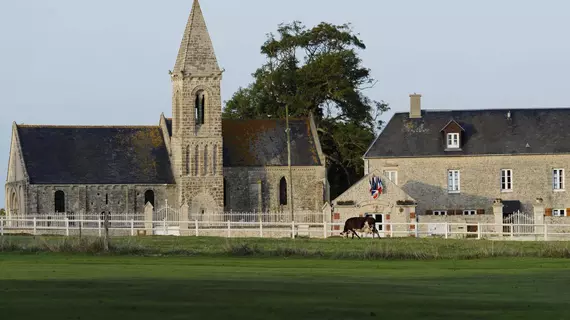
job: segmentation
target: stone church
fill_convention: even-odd
[[[13,215],[40,215],[57,213],[94,214],[102,212],[142,214],[147,203],[159,209],[166,206],[177,208],[187,205],[191,214],[237,211],[289,212],[292,202],[295,210],[320,211],[328,197],[328,184],[326,176],[325,161],[313,117],[290,120],[292,181],[289,177],[286,123],[284,119],[242,120],[222,120],[221,84],[222,75],[198,0],[195,0],[174,67],[170,74],[172,86],[172,119],[161,115],[158,126],[78,126],[24,125],[13,124],[7,181],[5,187],[7,212]]]

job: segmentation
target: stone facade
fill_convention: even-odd
[[[415,236],[415,229],[407,225],[398,225],[401,224],[409,224],[416,221],[416,200],[410,196],[403,190],[377,171],[373,171],[354,185],[344,193],[332,202],[333,207],[332,209],[333,215],[332,222],[338,225],[334,226],[333,235],[342,232],[342,228],[339,224],[344,223],[348,218],[370,215],[375,216],[378,223],[377,226],[382,236],[387,237],[391,235],[400,237],[405,236]],[[376,200],[371,196],[369,180],[373,177],[379,177],[384,185],[383,191]]]
[[[284,212],[289,213],[291,202],[291,194],[293,194],[293,205],[295,210],[302,211],[320,212],[326,200],[326,192],[327,184],[324,167],[293,167],[293,184],[289,180],[289,173],[287,167],[262,167],[256,168],[236,167],[224,168],[224,172],[227,196],[225,206],[227,211],[243,211]],[[280,182],[283,177],[287,182],[287,205],[280,206]]]
[[[492,213],[492,207],[494,199],[511,200],[521,200],[522,211],[532,215],[534,202],[538,198],[542,198],[547,208],[561,209],[570,208],[570,197],[566,191],[553,191],[553,169],[566,169],[570,161],[570,155],[560,155],[523,155],[448,157],[373,159],[366,160],[369,170],[388,171],[396,171],[398,184],[405,192],[418,201],[418,214],[424,214],[428,210],[473,210],[484,209],[487,214]],[[448,193],[447,170],[460,170],[460,193]],[[511,169],[513,173],[513,191],[503,192],[501,188],[501,173],[502,169]]]
[[[153,147],[161,145],[165,160],[155,155],[149,162],[150,171],[156,173],[165,162],[171,177],[159,177],[163,184],[146,184],[148,177],[143,174],[134,181],[123,179],[126,183],[112,184],[100,183],[82,184],[83,176],[76,178],[77,183],[47,183],[35,184],[28,175],[16,124],[14,124],[6,189],[6,207],[10,215],[49,215],[61,210],[77,217],[108,212],[115,214],[148,214],[150,207],[146,207],[145,194],[151,191],[154,196],[154,213],[166,206],[180,213],[179,220],[184,221],[200,213],[221,213],[225,211],[251,212],[256,211],[289,212],[292,202],[296,211],[307,211],[320,212],[328,197],[328,183],[326,177],[325,161],[312,117],[304,134],[313,136],[308,140],[314,141],[315,154],[315,166],[297,165],[292,167],[293,180],[291,184],[287,166],[279,166],[262,162],[255,166],[235,167],[224,163],[224,149],[221,91],[222,76],[198,1],[194,3],[171,76],[172,92],[172,120],[161,114],[159,126],[153,128],[154,135],[140,135],[154,140]],[[287,182],[287,205],[280,206],[280,182],[284,176]],[[90,170],[83,170],[84,176],[90,176],[102,166],[115,167],[113,163],[90,163]],[[118,152],[132,152],[130,144],[117,149],[109,148],[109,159],[114,159]],[[114,175],[127,174],[134,159],[126,159],[127,166],[122,166],[120,171],[108,170]],[[48,168],[46,176],[51,177],[59,175]],[[56,193],[63,194],[56,209]],[[120,132],[124,127],[108,128]],[[86,133],[84,137],[92,137],[93,133]],[[138,171],[148,173],[148,167]],[[149,153],[160,153],[156,148]],[[261,145],[262,150],[272,146]],[[93,130],[83,126],[81,130]],[[284,135],[284,129],[276,134]],[[270,157],[265,161],[276,161]],[[71,152],[65,156],[75,156]],[[39,126],[31,129],[44,129]]]

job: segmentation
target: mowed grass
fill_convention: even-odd
[[[155,257],[74,255],[47,253],[32,254],[0,253],[0,318],[5,319],[275,319],[555,319],[570,319],[567,301],[570,294],[570,260],[560,259],[520,258],[473,260],[401,261],[356,261],[323,259],[228,257]]]

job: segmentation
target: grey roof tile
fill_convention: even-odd
[[[370,158],[407,157],[490,155],[541,154],[570,153],[570,108],[559,108],[557,109],[512,109],[488,110],[423,111],[421,119],[410,119],[408,113],[396,113],[370,148],[365,157]],[[445,140],[441,130],[450,120],[454,120],[465,129],[461,151],[445,151]],[[511,114],[510,120],[506,117],[509,110]]]

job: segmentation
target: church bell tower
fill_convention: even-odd
[[[222,72],[218,65],[214,50],[198,0],[194,0],[192,10],[182,40],[174,69],[171,74],[172,90],[173,99],[172,104],[172,160],[174,173],[176,178],[178,199],[181,206],[187,203],[191,214],[219,212],[223,209],[223,144],[221,114],[222,110],[221,99],[221,86]]]

